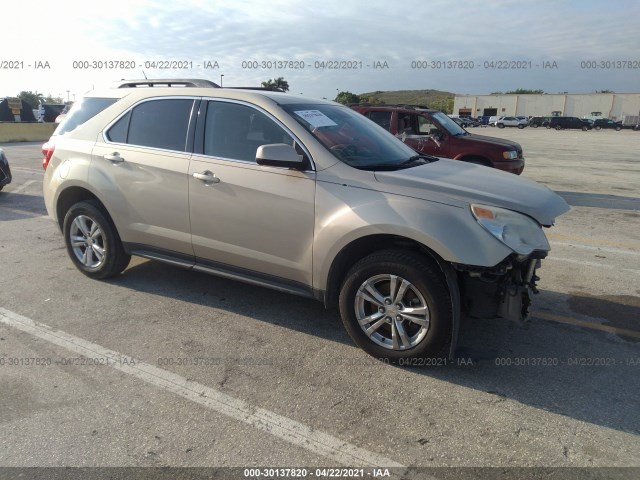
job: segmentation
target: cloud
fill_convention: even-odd
[[[603,88],[633,91],[640,83],[640,68],[599,71],[580,69],[580,60],[632,60],[637,62],[637,23],[640,7],[636,2],[579,0],[556,2],[545,0],[525,3],[511,0],[487,0],[461,3],[439,0],[424,2],[417,0],[405,3],[283,0],[234,2],[186,0],[178,4],[151,0],[114,0],[107,5],[73,0],[66,11],[48,1],[38,2],[38,16],[47,19],[18,46],[2,46],[1,58],[16,56],[48,58],[54,66],[48,76],[13,72],[2,81],[7,85],[20,81],[55,90],[86,87],[125,77],[156,76],[203,76],[216,80],[224,73],[226,85],[256,85],[269,78],[285,76],[294,90],[308,95],[334,97],[336,88],[356,92],[413,88],[439,88],[457,92],[478,93],[522,87],[540,88],[550,91],[588,91]],[[74,59],[135,59],[139,65],[131,71],[96,70],[82,71],[72,68]],[[193,69],[178,71],[138,68],[147,60],[188,60],[199,66],[205,60],[218,61],[220,70]],[[533,66],[545,61],[557,61],[558,69],[497,70],[484,68],[484,62],[495,60],[531,61]],[[326,61],[387,62],[389,69],[314,69],[315,61]],[[411,69],[412,60],[444,61],[459,60],[474,62],[474,69]],[[243,68],[243,61],[295,60],[305,62],[305,69]],[[15,16],[33,17],[33,2],[27,6],[18,5]],[[11,32],[11,22],[3,38],[13,38]]]

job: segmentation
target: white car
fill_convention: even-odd
[[[499,118],[496,123],[497,128],[512,127],[516,127],[522,129],[528,125],[528,120],[525,116],[520,118],[513,116],[505,116]]]

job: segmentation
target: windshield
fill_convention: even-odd
[[[455,135],[463,135],[467,134],[466,130],[453,120],[442,112],[435,112],[430,115],[439,122],[441,126],[447,130],[450,134]]]
[[[415,166],[416,161],[422,157],[414,150],[407,146],[384,129],[362,115],[346,107],[322,104],[318,105],[300,104],[290,104],[281,106],[286,111],[336,157],[343,162],[355,168],[369,170],[405,168],[411,166]]]

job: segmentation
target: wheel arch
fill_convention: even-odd
[[[329,270],[323,299],[326,308],[333,308],[337,307],[341,287],[350,268],[361,259],[377,251],[398,248],[412,251],[421,255],[428,261],[436,265],[441,272],[448,289],[451,300],[451,308],[453,321],[449,349],[449,359],[454,358],[460,326],[461,312],[461,294],[457,276],[451,264],[442,258],[437,252],[413,239],[396,235],[386,234],[372,234],[354,240],[343,247],[334,259]]]
[[[420,253],[442,267],[449,264],[441,256],[431,249],[415,240],[402,236],[390,234],[370,234],[353,240],[343,247],[334,258],[329,269],[326,281],[326,288],[324,296],[324,303],[327,308],[335,307],[337,303],[339,292],[346,275],[351,267],[361,259],[377,251],[396,248],[408,250]]]
[[[62,231],[65,216],[69,209],[75,204],[82,201],[92,200],[98,204],[105,216],[113,223],[113,220],[109,214],[103,202],[99,199],[97,195],[85,187],[74,185],[75,186],[70,186],[61,191],[55,203],[56,219],[59,227]]]

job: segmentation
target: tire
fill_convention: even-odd
[[[538,128],[540,126],[537,124],[532,124],[531,126],[534,128]]]
[[[499,128],[503,128],[505,127],[504,124],[497,124],[498,129]]]
[[[128,265],[131,257],[124,251],[121,241],[113,223],[105,214],[97,202],[88,200],[77,203],[70,208],[65,216],[63,224],[63,232],[68,254],[76,267],[88,277],[96,279],[105,279],[121,273]]]
[[[558,125],[554,128],[559,131],[560,130],[563,128],[559,125]]]
[[[440,357],[450,338],[453,320],[452,316],[450,294],[439,268],[433,261],[421,255],[400,250],[384,250],[372,254],[357,262],[348,273],[342,286],[339,299],[340,313],[345,328],[352,339],[357,345],[372,356],[401,364],[406,359]],[[394,283],[395,298],[389,293]],[[409,307],[414,321],[407,318]]]
[[[621,127],[620,126],[616,126],[615,129],[616,131],[620,131],[621,129]]]
[[[519,129],[524,129],[524,125],[520,124],[518,126]]]
[[[588,127],[587,126],[583,126],[582,129],[582,131],[587,131],[588,129]]]
[[[600,126],[598,126],[594,127],[594,129],[598,131],[602,128]]]

